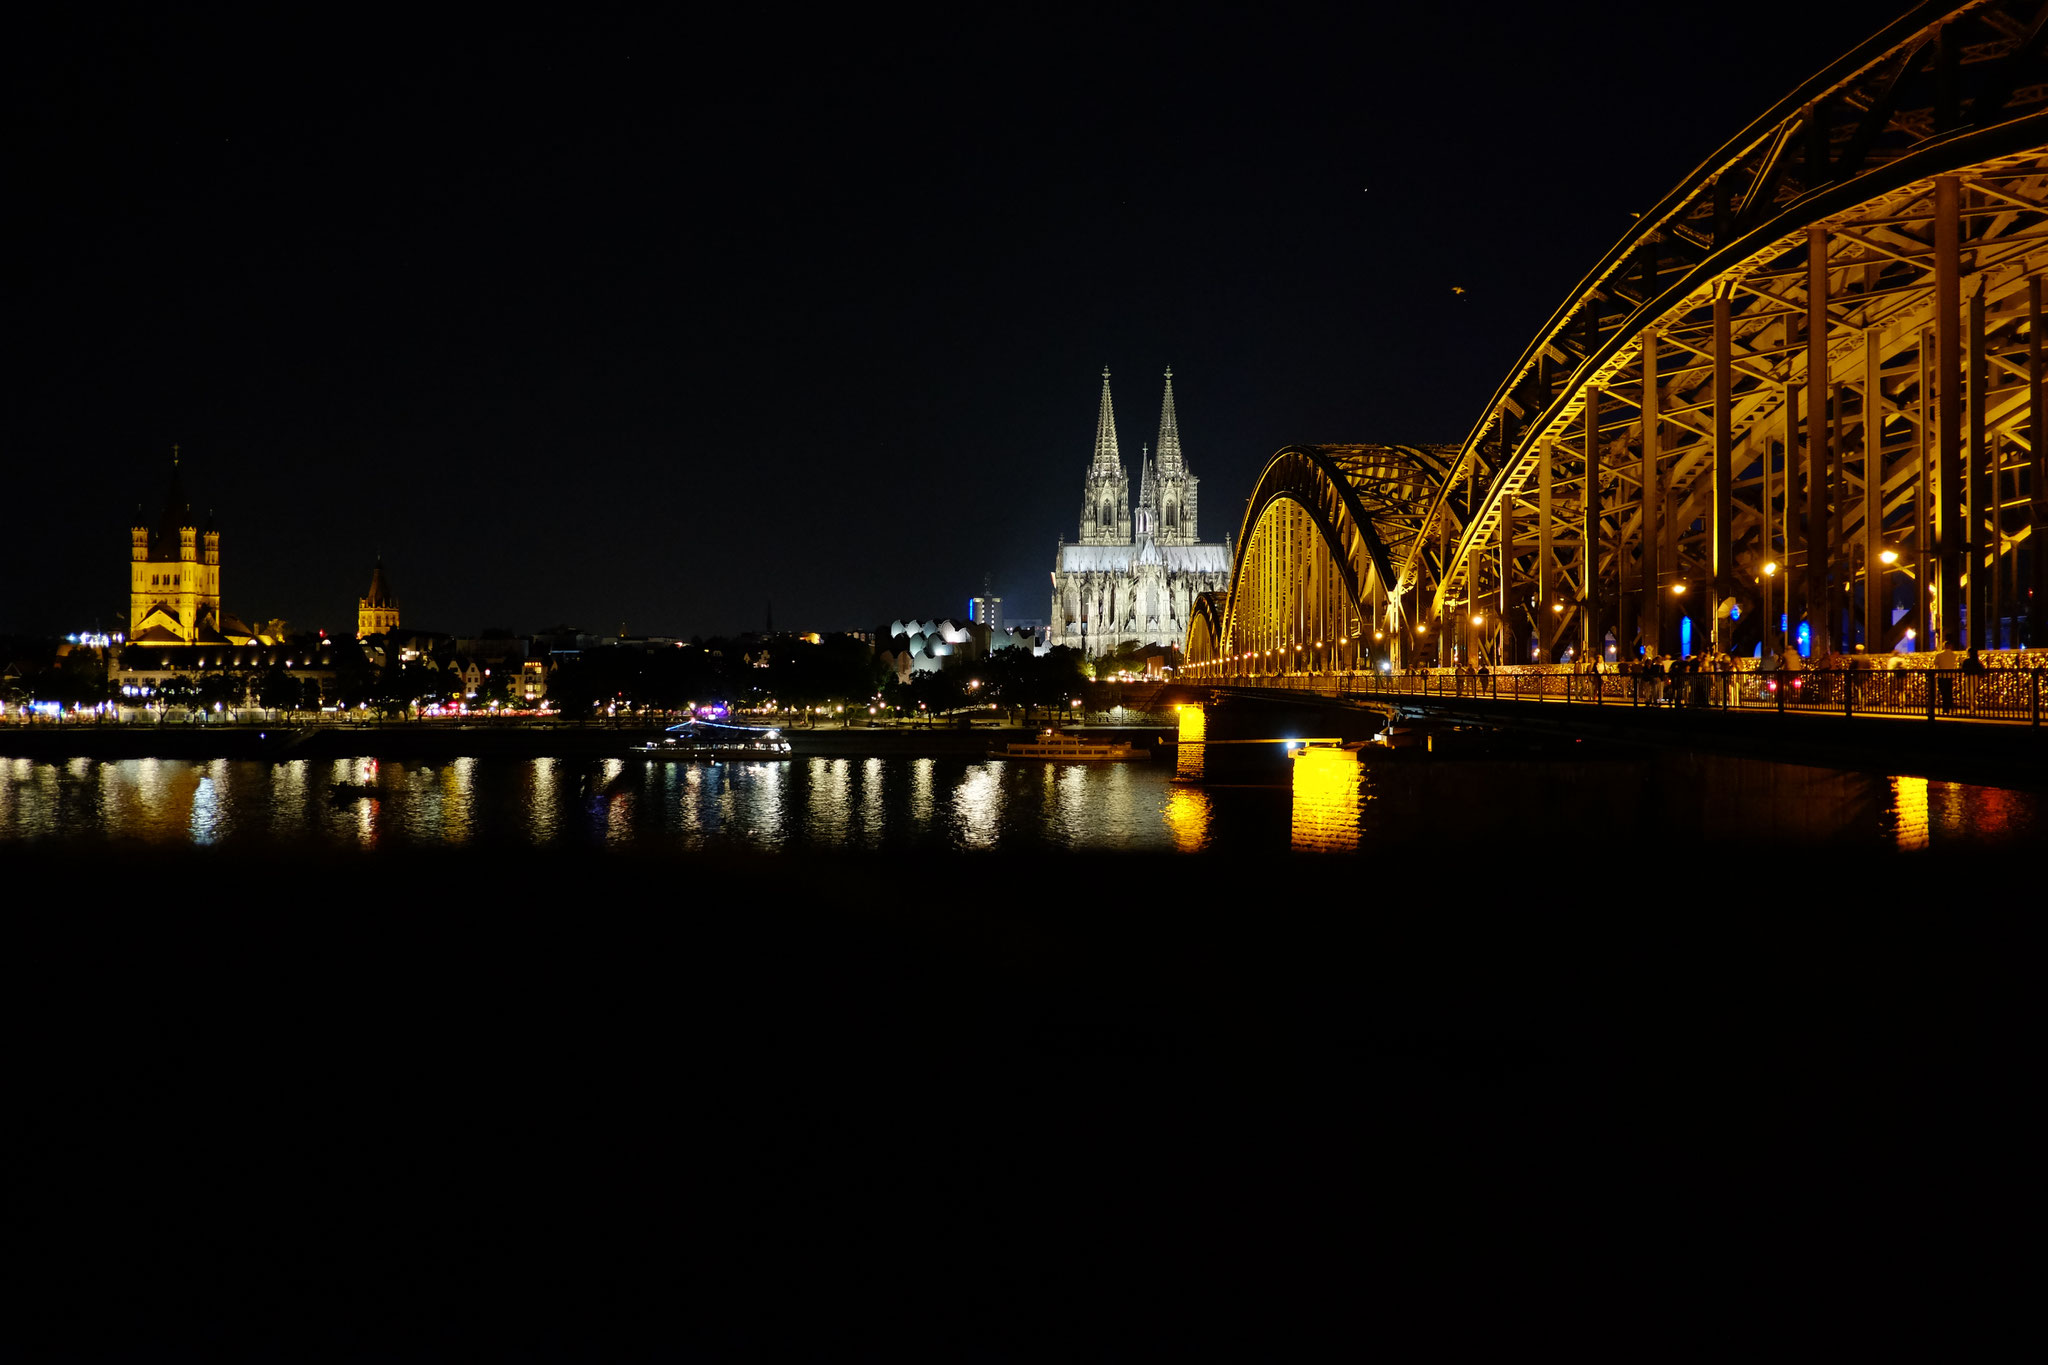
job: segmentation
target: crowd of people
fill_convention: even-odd
[[[1739,704],[1741,672],[1752,671],[1763,677],[1768,691],[1786,690],[1786,700],[1799,700],[1799,675],[1814,669],[1854,673],[1905,667],[1905,659],[1896,654],[1875,658],[1857,644],[1852,652],[1809,661],[1789,641],[1779,647],[1766,647],[1753,670],[1743,670],[1732,655],[1719,651],[1683,656],[1657,655],[1616,662],[1585,653],[1565,665],[1570,674],[1580,676],[1620,676],[1636,680],[1630,690],[1638,704],[1673,707],[1733,707]],[[1960,658],[1953,649],[1944,647],[1934,657],[1940,706],[1944,711],[1952,707],[1954,675],[1971,676],[1989,671],[1975,648]],[[1462,664],[1454,669],[1458,692],[1486,693],[1492,684],[1492,672],[1483,659],[1475,664]],[[1416,664],[1405,671],[1419,673],[1437,671]]]

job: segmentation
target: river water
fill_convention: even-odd
[[[1366,852],[1444,841],[1511,845],[1544,832],[1631,852],[1664,844],[1798,843],[1906,850],[2014,845],[2048,834],[2040,794],[1901,776],[1867,775],[1732,759],[1666,754],[1587,760],[1367,760],[1338,749],[1272,764],[1256,783],[1204,783],[1202,746],[1181,745],[1180,763],[1068,764],[932,758],[806,758],[764,763],[651,763],[629,759],[463,759],[434,763],[366,759],[296,762],[0,759],[0,843],[64,846],[217,846],[257,850],[511,846],[570,848],[923,851]]]

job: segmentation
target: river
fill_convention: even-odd
[[[783,851],[1372,852],[1427,842],[1509,843],[1546,832],[1641,848],[1665,844],[1801,843],[1904,850],[2001,846],[2036,839],[2048,828],[2037,792],[1680,754],[1529,760],[1364,760],[1341,750],[1316,750],[1239,784],[1186,781],[1203,768],[1200,746],[1182,745],[1179,770],[1162,762],[1091,765],[934,758],[806,758],[764,763],[648,763],[634,759],[466,758],[437,763],[366,759],[294,762],[0,759],[0,843],[72,846],[221,847],[279,851],[486,846]]]

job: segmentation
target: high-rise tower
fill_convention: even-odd
[[[1084,545],[1128,545],[1133,539],[1128,480],[1120,459],[1110,388],[1110,372],[1106,366],[1102,373],[1102,387],[1093,459],[1085,480],[1080,543]]]
[[[1154,538],[1162,547],[1198,544],[1197,515],[1197,478],[1188,472],[1179,436],[1172,383],[1171,366],[1165,370],[1165,384],[1156,453],[1157,473],[1157,519],[1153,531]]]

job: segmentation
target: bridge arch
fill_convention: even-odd
[[[1419,517],[1448,465],[1452,448],[1372,445],[1299,445],[1283,448],[1269,460],[1249,500],[1236,544],[1229,594],[1205,598],[1208,615],[1191,624],[1185,659],[1192,677],[1220,679],[1270,672],[1349,670],[1395,655],[1408,615],[1389,590],[1397,564],[1418,532]]]
[[[2048,642],[2048,569],[2037,549],[2048,518],[2048,444],[2041,411],[2041,282],[2048,258],[2048,19],[2036,0],[1921,3],[1800,86],[1696,167],[1596,263],[1528,344],[1449,463],[1392,583],[1440,625],[1487,606],[1499,654],[1513,626],[1528,631],[1545,658],[1616,632],[1624,651],[1675,652],[1681,614],[1742,652],[1804,616],[1819,654],[1856,643],[1880,653],[1903,637],[1991,647],[2018,641]]]

